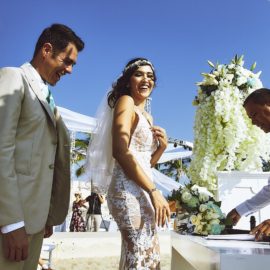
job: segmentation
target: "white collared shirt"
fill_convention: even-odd
[[[48,86],[43,80],[40,75],[37,71],[31,64],[32,63],[26,62],[28,63],[25,63],[26,66],[27,64],[30,69],[33,76],[34,76],[40,87],[41,91],[45,98],[46,99],[48,95]]]
[[[1,227],[1,232],[4,234],[8,233],[12,231],[14,231],[25,226],[25,225],[24,221],[20,221],[20,222],[15,223],[4,226]]]
[[[244,215],[248,215],[259,210],[264,207],[270,204],[270,176],[268,179],[268,185],[264,186],[260,191],[251,198],[245,201],[237,206],[236,209],[240,216]]]

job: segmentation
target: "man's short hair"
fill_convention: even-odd
[[[243,104],[244,107],[250,102],[261,105],[270,104],[270,89],[265,88],[261,88],[254,91],[246,98]]]
[[[45,43],[49,43],[53,46],[54,52],[60,52],[64,50],[68,45],[69,43],[73,43],[79,52],[83,50],[84,46],[84,42],[78,37],[72,29],[65,25],[61,24],[52,24],[51,26],[43,30],[43,31],[39,37],[35,47],[34,56],[34,58]]]

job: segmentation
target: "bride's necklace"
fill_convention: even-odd
[[[147,112],[143,109],[142,109],[139,107],[135,105],[135,106],[145,117],[147,114]]]

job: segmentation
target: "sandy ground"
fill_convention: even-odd
[[[103,258],[88,258],[66,259],[62,260],[56,259],[53,262],[53,269],[58,270],[108,270],[118,270],[119,257],[106,257],[105,259]],[[161,269],[164,270],[170,270],[170,256],[162,256],[161,259]]]
[[[54,248],[52,252],[51,263],[52,261],[51,267],[55,270],[117,270],[120,256],[121,240],[119,232],[83,232],[79,233],[63,232],[54,234],[51,238],[45,239],[44,246],[49,245],[53,245]],[[166,232],[160,232],[159,236],[161,251],[161,264],[162,270],[170,270],[171,250],[170,231]],[[48,258],[49,252],[47,251],[42,251],[42,258]]]

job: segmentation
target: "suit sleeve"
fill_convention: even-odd
[[[243,215],[247,215],[259,210],[264,207],[270,204],[270,177],[268,180],[268,185],[264,186],[260,191],[251,198],[242,203],[236,207],[237,212],[242,216]]]
[[[16,141],[16,132],[20,116],[21,106],[24,94],[24,82],[21,74],[19,70],[15,68],[2,68],[0,71],[0,226],[16,223],[24,220],[23,211],[21,205],[20,197],[15,166],[15,159],[14,157]]]

